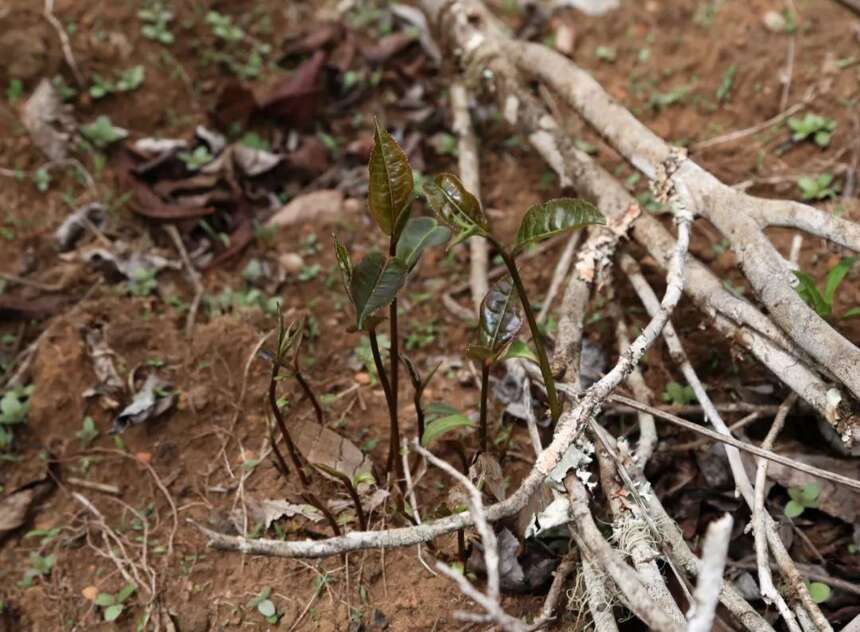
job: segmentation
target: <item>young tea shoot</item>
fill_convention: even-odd
[[[355,329],[367,332],[377,373],[386,398],[390,421],[389,444],[386,472],[396,472],[398,478],[402,476],[402,464],[398,456],[400,445],[400,429],[398,416],[399,368],[400,363],[397,294],[405,284],[408,275],[418,263],[425,248],[445,244],[450,237],[450,230],[428,217],[410,218],[414,199],[414,175],[405,154],[396,141],[377,121],[369,165],[368,210],[377,226],[387,239],[387,255],[377,252],[370,252],[354,267],[348,251],[335,237],[334,243],[337,260],[346,293],[355,310]],[[388,369],[384,366],[378,343],[377,328],[383,319],[378,312],[388,306],[389,323],[390,361]]]
[[[552,420],[557,422],[561,409],[549,363],[537,323],[516,264],[516,258],[531,244],[591,224],[605,224],[605,218],[595,206],[583,200],[568,198],[558,198],[530,207],[525,213],[514,243],[509,247],[502,244],[490,231],[487,218],[478,199],[466,189],[457,176],[444,172],[424,184],[424,190],[429,204],[441,221],[457,233],[451,245],[458,244],[473,236],[481,236],[492,243],[507,268],[523,308],[532,335],[547,393],[549,407]]]

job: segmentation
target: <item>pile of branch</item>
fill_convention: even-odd
[[[470,511],[405,528],[353,532],[326,540],[289,542],[228,536],[203,529],[214,547],[247,553],[288,557],[324,557],[367,548],[412,546],[475,525],[483,540],[488,578],[486,594],[452,574],[461,590],[483,609],[480,614],[461,613],[466,620],[492,622],[506,630],[528,630],[546,623],[570,570],[558,570],[544,613],[532,627],[504,612],[500,604],[492,523],[520,512],[551,477],[564,483],[554,492],[570,499],[569,528],[582,560],[581,569],[596,630],[617,630],[609,602],[616,597],[652,630],[710,630],[718,600],[742,629],[761,631],[774,629],[723,577],[732,519],[717,520],[707,534],[701,559],[695,555],[650,488],[642,472],[656,444],[655,416],[697,431],[698,427],[648,405],[651,397],[636,364],[661,335],[715,430],[698,430],[724,442],[736,488],[752,512],[760,591],[766,602],[775,605],[789,630],[831,630],[829,623],[813,600],[763,504],[767,460],[790,461],[770,450],[796,397],[792,394],[781,407],[762,447],[749,446],[734,438],[701,383],[669,318],[685,292],[718,332],[743,347],[832,427],[846,451],[860,444],[860,350],[815,313],[797,294],[790,266],[764,233],[769,226],[792,227],[860,253],[860,225],[801,203],[751,197],[726,185],[649,130],[570,60],[545,47],[512,39],[479,0],[421,0],[421,5],[465,79],[451,91],[461,142],[461,169],[478,190],[475,139],[469,128],[467,93],[492,93],[509,124],[527,137],[563,183],[597,204],[609,221],[609,228],[592,228],[573,262],[574,242],[565,250],[548,295],[563,287],[554,371],[565,379],[559,390],[567,395],[568,408],[555,427],[551,442],[544,448],[536,432],[530,433],[537,453],[533,466],[514,493],[504,500],[484,508],[479,493],[471,488]],[[611,286],[614,267],[628,277],[651,318],[641,334],[630,342],[621,309],[613,305],[620,358],[613,368],[590,388],[580,392],[578,373],[584,314],[598,278]],[[636,201],[608,171],[575,146],[558,115],[558,101],[574,111],[650,181],[655,195],[669,205],[676,221],[674,234],[656,218],[641,212]],[[729,292],[707,266],[688,253],[690,226],[697,217],[710,221],[728,242],[756,299],[752,302]],[[557,470],[567,452],[588,437],[593,442],[605,498],[618,498],[622,489],[636,501],[632,505],[609,502],[616,537],[612,545],[595,525],[590,493],[575,474]],[[639,410],[639,441],[634,451],[595,422],[598,412],[610,401]],[[666,271],[666,292],[659,300],[641,273],[626,239],[628,235]],[[486,285],[486,253],[474,248],[471,287],[478,302]],[[687,593],[687,607],[678,605],[657,565],[658,559],[668,564]],[[757,478],[751,482],[741,462],[739,448],[759,456]],[[860,490],[859,483],[791,461],[793,466]],[[522,362],[527,379],[540,388],[541,376]],[[626,381],[636,400],[614,393]],[[634,525],[639,536],[634,543],[623,539]],[[781,579],[778,590],[771,574],[771,558]]]

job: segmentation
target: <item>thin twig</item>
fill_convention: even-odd
[[[775,604],[789,627],[792,631],[797,632],[798,628],[792,612],[774,585],[769,563],[766,526],[765,495],[768,461],[764,459],[758,459],[757,464],[754,493],[755,493],[752,521],[760,592],[765,602],[769,604]],[[783,427],[788,414],[797,399],[796,394],[792,393],[782,404],[767,435],[761,444],[761,448],[770,450]]]
[[[65,59],[75,78],[77,84],[79,88],[83,88],[86,83],[76,63],[69,38],[62,25],[53,13],[54,9],[54,0],[45,0],[43,15],[55,30],[60,40],[61,46]]]
[[[711,631],[723,581],[723,572],[725,567],[732,530],[733,520],[730,514],[726,514],[709,525],[706,533],[704,542],[701,567],[694,596],[695,604],[688,619],[687,632],[709,632]]]
[[[778,454],[771,451],[762,449],[739,440],[730,435],[725,435],[667,413],[657,408],[636,401],[627,397],[613,394],[608,397],[611,400],[651,414],[656,418],[662,419],[683,428],[749,453],[772,461],[825,480],[833,482],[860,491],[860,481],[815,467]]]
[[[194,295],[186,316],[185,329],[185,336],[190,338],[192,334],[197,312],[205,290],[201,281],[201,276],[194,266],[188,254],[178,230],[174,224],[168,224],[163,227],[165,231],[169,235],[181,257],[187,271],[188,277],[194,289]]]

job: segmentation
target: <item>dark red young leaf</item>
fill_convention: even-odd
[[[337,22],[329,21],[318,24],[297,37],[290,38],[284,46],[283,52],[284,56],[313,53],[331,43],[341,40],[343,33],[343,26]]]
[[[203,217],[214,213],[215,209],[210,206],[186,206],[164,202],[148,185],[137,178],[133,173],[134,161],[127,150],[118,152],[114,164],[122,189],[133,192],[133,196],[129,204],[130,209],[137,214],[153,219],[174,221],[180,219],[187,219]]]
[[[32,298],[17,297],[4,294],[0,296],[0,321],[41,319],[52,315],[60,311],[74,299],[67,295],[49,295]]]
[[[373,45],[365,46],[361,47],[362,55],[369,61],[376,63],[384,63],[392,57],[405,49],[417,40],[416,35],[410,32],[401,31],[384,37]]]
[[[344,73],[351,67],[355,57],[357,49],[355,38],[351,31],[346,31],[342,40],[332,51],[327,62],[330,67],[336,68],[339,72]]]
[[[278,83],[267,95],[260,100],[260,109],[267,115],[278,119],[290,128],[302,128],[308,126],[314,119],[322,99],[323,90],[321,74],[327,55],[324,51],[317,51],[311,58],[302,64],[287,78]]]
[[[303,138],[301,145],[294,151],[288,154],[285,161],[288,166],[306,176],[313,177],[319,176],[327,170],[329,166],[328,152],[323,143],[315,136],[308,135]]]

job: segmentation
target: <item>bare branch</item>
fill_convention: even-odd
[[[712,627],[719,595],[723,581],[723,576],[732,529],[733,521],[731,515],[725,514],[721,518],[711,523],[708,527],[703,547],[703,552],[698,581],[694,595],[695,603],[688,621],[687,632],[709,632]]]
[[[458,135],[458,160],[460,177],[467,189],[480,199],[480,168],[478,156],[478,139],[474,132],[469,111],[469,95],[464,83],[455,82],[450,85],[450,98],[453,117],[453,126]],[[480,305],[488,290],[488,241],[478,236],[468,239],[470,255],[470,274],[469,281],[475,313],[480,313]]]

